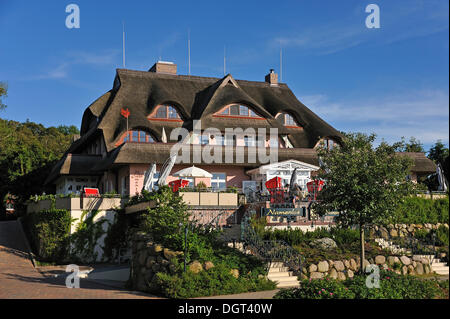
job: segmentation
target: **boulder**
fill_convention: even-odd
[[[333,239],[329,238],[325,237],[327,238],[322,238],[314,240],[311,242],[311,246],[312,246],[319,249],[323,249],[327,250],[337,248],[337,244],[336,243]]]
[[[400,260],[402,263],[402,264],[407,266],[411,264],[411,262],[410,258],[409,258],[406,256],[402,256],[401,255]]]
[[[333,279],[337,279],[338,275],[337,271],[333,268],[332,267],[331,271],[330,271],[328,276]]]
[[[204,269],[207,270],[208,270],[214,267],[214,264],[210,261],[206,261],[204,264]]]
[[[419,275],[425,274],[424,273],[424,268],[422,264],[421,263],[417,263],[416,267],[415,268],[415,272]]]
[[[231,269],[230,272],[230,274],[234,276],[235,278],[239,278],[239,270],[237,269]]]
[[[430,265],[426,264],[425,266],[424,264],[424,270],[425,274],[429,274],[431,272]]]
[[[341,261],[335,261],[334,263],[334,267],[337,271],[341,271],[345,270],[345,267],[343,262]]]
[[[191,262],[188,267],[189,270],[194,273],[198,273],[202,271],[203,269],[202,264],[198,261],[194,260],[196,261]]]
[[[315,264],[311,264],[308,269],[310,273],[318,271],[317,270],[317,266]]]
[[[371,264],[367,259],[364,259],[363,264],[364,269]]]
[[[352,270],[348,269],[347,272],[348,278],[353,278],[354,276],[354,272]]]
[[[347,279],[346,278],[346,277],[344,273],[342,272],[338,272],[338,277],[337,279],[342,281]]]
[[[327,272],[328,272],[329,268],[329,265],[327,261],[322,261],[318,263],[318,271],[322,273]]]
[[[402,274],[403,275],[407,275],[408,271],[408,267],[406,266],[402,266],[401,270]]]
[[[164,257],[168,260],[170,260],[177,257],[177,253],[169,249],[165,248],[164,247],[163,253]]]
[[[380,233],[380,237],[386,240],[389,239],[389,234],[387,230],[385,229],[387,228],[382,227],[381,226],[379,231]]]
[[[387,259],[387,263],[392,266],[397,263],[400,263],[400,261],[398,257],[394,256],[389,256]]]
[[[350,260],[350,269],[353,269],[351,270],[356,271],[358,268],[358,266],[355,260],[353,258],[351,259]]]
[[[375,264],[380,265],[380,264],[384,264],[386,261],[386,260],[385,256],[379,255],[375,257]]]
[[[415,274],[415,270],[413,266],[411,265],[409,265],[408,268],[408,274],[413,275]]]
[[[389,234],[390,234],[391,237],[397,237],[398,235],[398,233],[396,229],[391,229]]]
[[[319,272],[312,272],[310,275],[310,279],[322,279],[324,276],[324,274]]]
[[[346,269],[351,269],[350,261],[348,260],[344,260],[344,262],[343,262]]]

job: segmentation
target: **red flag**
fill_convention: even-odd
[[[130,112],[128,108],[127,109],[123,109],[122,107],[121,111],[121,115],[125,117],[126,118],[128,118],[130,114]]]

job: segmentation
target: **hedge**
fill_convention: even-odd
[[[416,224],[420,224],[429,223],[433,224],[440,223],[449,223],[449,197],[438,199],[429,199],[418,197],[406,197],[393,212],[388,222],[389,223]]]
[[[67,258],[68,254],[71,221],[71,217],[69,211],[62,209],[50,209],[34,213],[27,214],[23,220],[26,232],[32,249],[35,253],[40,261],[51,262],[60,262]]]

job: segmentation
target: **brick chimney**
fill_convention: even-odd
[[[176,75],[177,73],[177,65],[172,62],[160,61],[158,61],[153,65],[149,71],[150,72],[160,73],[167,74],[171,74]]]
[[[277,86],[278,84],[278,74],[274,72],[274,69],[270,69],[270,73],[265,76],[265,82],[270,83],[270,85]]]

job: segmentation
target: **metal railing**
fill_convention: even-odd
[[[243,241],[245,250],[249,250],[258,258],[267,262],[267,266],[266,271],[268,272],[270,265],[274,262],[280,262],[282,263],[291,270],[298,274],[302,272],[304,257],[287,243],[280,240],[263,240],[257,233],[251,223],[252,218],[256,215],[256,204],[250,204],[241,221],[241,240]]]

